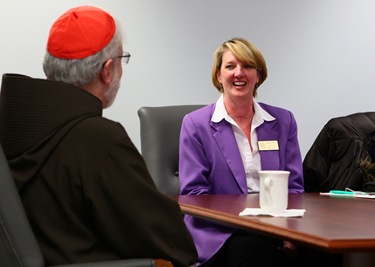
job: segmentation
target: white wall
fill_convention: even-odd
[[[269,77],[259,90],[259,100],[292,110],[299,125],[299,136],[302,153],[306,153],[320,130],[329,118],[357,112],[374,110],[375,88],[374,68],[375,58],[375,2],[371,0],[237,0],[110,0],[104,1],[58,0],[9,0],[0,2],[0,60],[0,73],[13,72],[38,77],[44,77],[41,64],[49,28],[56,18],[68,8],[83,4],[97,5],[113,13],[122,23],[126,36],[125,49],[132,54],[129,65],[125,66],[121,90],[114,105],[103,114],[108,117],[122,123],[135,143],[140,148],[137,110],[142,106],[152,106],[182,104],[198,104],[216,101],[218,94],[211,84],[210,76],[213,52],[220,43],[235,36],[242,36],[255,43],[263,53],[268,63]]]

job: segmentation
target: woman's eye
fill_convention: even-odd
[[[234,66],[232,65],[228,65],[226,66],[225,67],[225,68],[230,70],[234,69]]]
[[[248,65],[244,65],[244,68],[251,69],[256,68],[254,66],[250,65],[246,64]]]

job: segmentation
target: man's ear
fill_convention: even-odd
[[[114,60],[112,59],[108,59],[104,64],[100,72],[100,77],[101,81],[105,84],[110,84],[112,81],[114,74]]]

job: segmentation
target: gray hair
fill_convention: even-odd
[[[122,46],[123,40],[122,32],[117,20],[116,22],[116,30],[112,39],[105,48],[93,55],[82,59],[63,59],[52,56],[47,50],[44,60],[43,65],[44,72],[47,78],[52,80],[59,81],[74,85],[80,87],[92,83],[107,59],[118,56],[118,48]]]

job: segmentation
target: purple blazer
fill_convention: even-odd
[[[241,157],[231,124],[224,120],[217,123],[210,122],[215,108],[215,104],[211,104],[184,116],[180,133],[179,172],[181,195],[222,194],[247,194],[246,176]],[[302,161],[297,135],[297,125],[293,115],[290,111],[262,103],[259,103],[263,109],[277,119],[273,121],[267,121],[257,128],[258,141],[278,141],[279,150],[260,151],[261,165],[262,170],[290,170],[289,187],[289,193],[304,193]],[[200,264],[211,258],[220,248],[235,229],[224,227],[190,216],[185,215],[185,222],[194,240],[198,253],[198,263]]]

